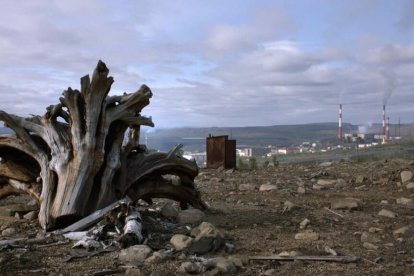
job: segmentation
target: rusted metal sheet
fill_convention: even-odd
[[[207,168],[211,168],[215,169],[221,166],[225,168],[236,168],[236,140],[229,140],[227,135],[224,136],[213,136],[207,137],[206,144],[207,150]]]

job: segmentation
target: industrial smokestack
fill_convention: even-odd
[[[389,140],[390,134],[390,125],[389,127],[390,121],[389,117],[387,117],[386,128],[386,139]]]
[[[339,123],[338,127],[339,125],[338,132],[338,139],[341,143],[342,139],[342,104],[340,104],[339,107]]]
[[[385,117],[386,119],[385,114],[385,104],[383,105],[382,118],[382,135],[384,135],[385,137],[386,133],[386,126]]]

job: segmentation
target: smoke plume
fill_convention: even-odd
[[[383,95],[382,104],[385,105],[386,105],[394,90],[397,83],[396,75],[393,69],[385,69],[380,72],[384,80],[385,87]]]

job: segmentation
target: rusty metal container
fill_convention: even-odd
[[[215,169],[221,166],[227,169],[236,168],[236,140],[229,140],[227,135],[222,136],[211,136],[207,137],[206,141],[207,163],[207,168]]]

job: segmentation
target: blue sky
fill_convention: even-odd
[[[154,95],[149,106],[142,112],[153,117],[156,127],[207,126],[241,126],[291,124],[337,121],[338,103],[344,103],[343,121],[357,124],[380,123],[382,102],[387,102],[387,113],[392,122],[414,122],[414,0],[361,0],[231,1],[97,1],[2,1],[0,13],[0,109],[23,116],[30,114],[44,114],[46,106],[56,103],[62,91],[68,87],[79,88],[79,77],[92,72],[98,60],[102,59],[110,69],[110,74],[116,79],[111,93],[133,92],[144,82],[153,90]]]

